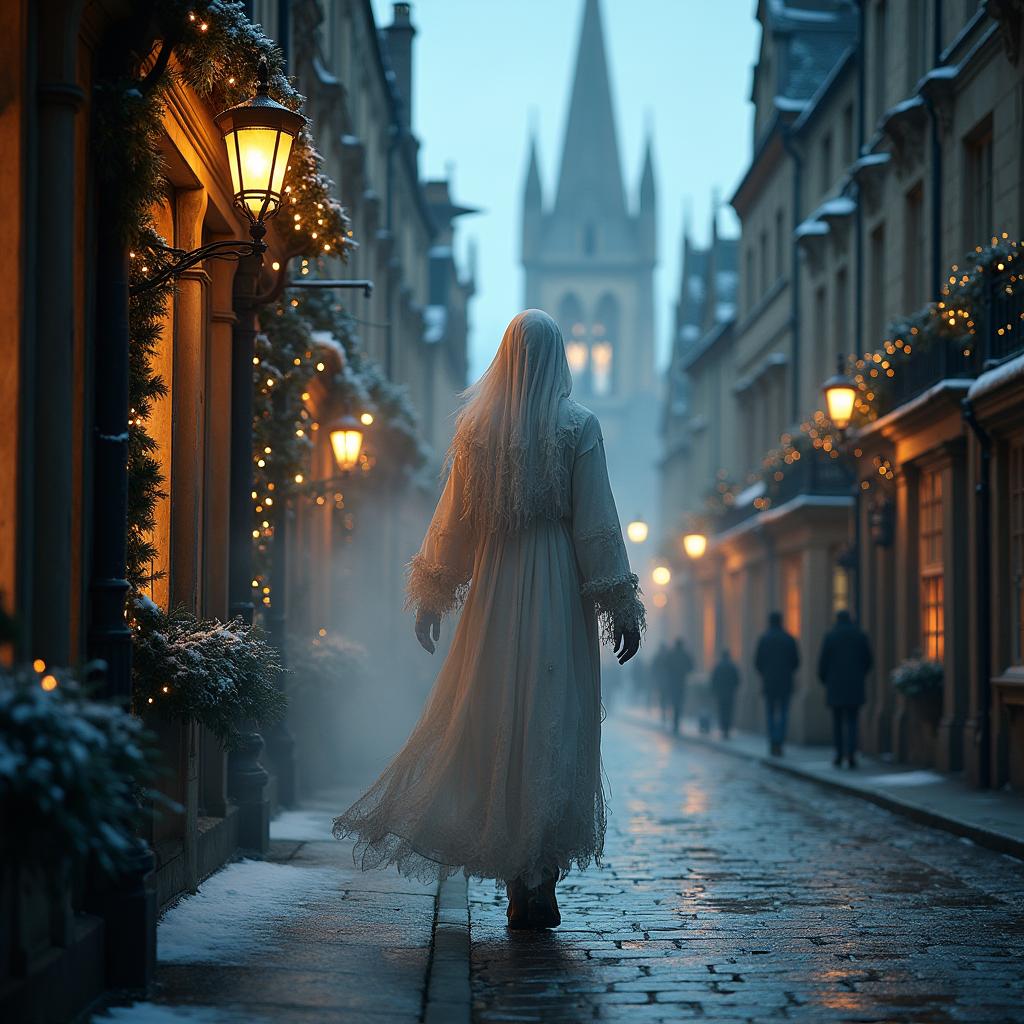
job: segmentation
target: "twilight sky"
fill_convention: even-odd
[[[522,276],[519,264],[520,202],[531,124],[537,128],[545,202],[552,194],[557,174],[583,4],[580,0],[413,0],[412,15],[417,31],[414,54],[414,129],[422,141],[421,168],[425,177],[443,176],[451,164],[456,201],[483,208],[484,213],[461,219],[459,253],[464,257],[467,240],[476,239],[478,250],[478,293],[471,307],[471,378],[475,378],[488,365],[508,321],[522,306]],[[656,279],[657,349],[662,363],[667,352],[669,311],[677,290],[684,202],[690,204],[693,235],[700,243],[707,239],[712,190],[727,200],[750,155],[751,108],[748,99],[759,34],[751,0],[602,0],[602,12],[628,204],[635,206],[645,130],[653,131],[659,206],[659,267]],[[380,26],[391,21],[390,0],[372,0]],[[721,216],[719,228],[734,234],[735,219],[728,208]]]

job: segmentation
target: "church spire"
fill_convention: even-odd
[[[623,185],[608,69],[599,4],[599,0],[585,0],[584,11],[555,205],[556,212],[573,212],[605,217],[624,217],[626,212]]]
[[[542,209],[542,189],[540,177],[536,134],[531,131],[527,174],[524,189],[524,204],[526,208]]]

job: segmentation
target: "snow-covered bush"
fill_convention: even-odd
[[[931,696],[941,693],[944,685],[944,669],[942,664],[933,660],[914,657],[905,660],[895,667],[890,674],[890,681],[895,689],[907,696]]]
[[[69,858],[80,860],[92,855],[104,871],[113,872],[130,860],[140,841],[134,833],[140,815],[139,789],[154,778],[154,746],[141,721],[112,703],[90,699],[69,672],[51,671],[43,678],[30,668],[0,669],[0,818],[6,825],[0,832],[0,862],[46,866]]]
[[[135,597],[132,608],[135,628],[134,673],[134,700],[139,711],[154,710],[169,718],[197,721],[210,729],[230,749],[241,739],[241,728],[249,720],[261,725],[280,719],[287,703],[277,684],[281,669],[278,652],[265,638],[262,629],[239,618],[225,624],[217,620],[201,620],[184,608],[167,613],[144,597]]]

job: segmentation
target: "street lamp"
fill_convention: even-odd
[[[265,252],[267,247],[263,240],[266,230],[265,221],[277,214],[282,203],[284,178],[293,142],[307,119],[273,100],[269,94],[269,68],[264,57],[258,65],[258,84],[255,96],[217,115],[215,122],[223,135],[230,167],[235,207],[240,210],[249,222],[250,240],[220,240],[190,251],[169,247],[165,250],[175,260],[153,277],[131,285],[131,294],[139,294],[178,276],[186,270],[207,259],[240,259]]]
[[[671,571],[666,565],[657,565],[652,572],[652,579],[655,584],[659,586],[666,586],[671,580]]]
[[[330,431],[330,439],[335,459],[340,471],[346,473],[354,468],[358,461],[363,441],[363,431],[358,421],[352,415],[345,415],[335,422]]]
[[[837,372],[822,384],[829,419],[838,431],[842,432],[848,427],[853,414],[857,390],[855,385],[845,374],[845,358],[841,354],[838,358]]]
[[[684,550],[688,557],[694,560],[699,559],[704,555],[707,545],[707,535],[697,532],[684,534],[682,541]]]
[[[640,544],[646,541],[649,533],[648,523],[639,516],[627,524],[627,537],[632,543]]]

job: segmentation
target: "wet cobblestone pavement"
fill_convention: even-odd
[[[685,744],[643,726],[613,718],[605,724],[604,759],[612,796],[604,866],[569,878],[558,890],[564,926],[551,933],[507,932],[504,900],[490,883],[470,885],[474,1018],[478,1021],[765,1021],[1024,1022],[1024,864],[954,837],[915,825],[875,806],[713,750]]]

